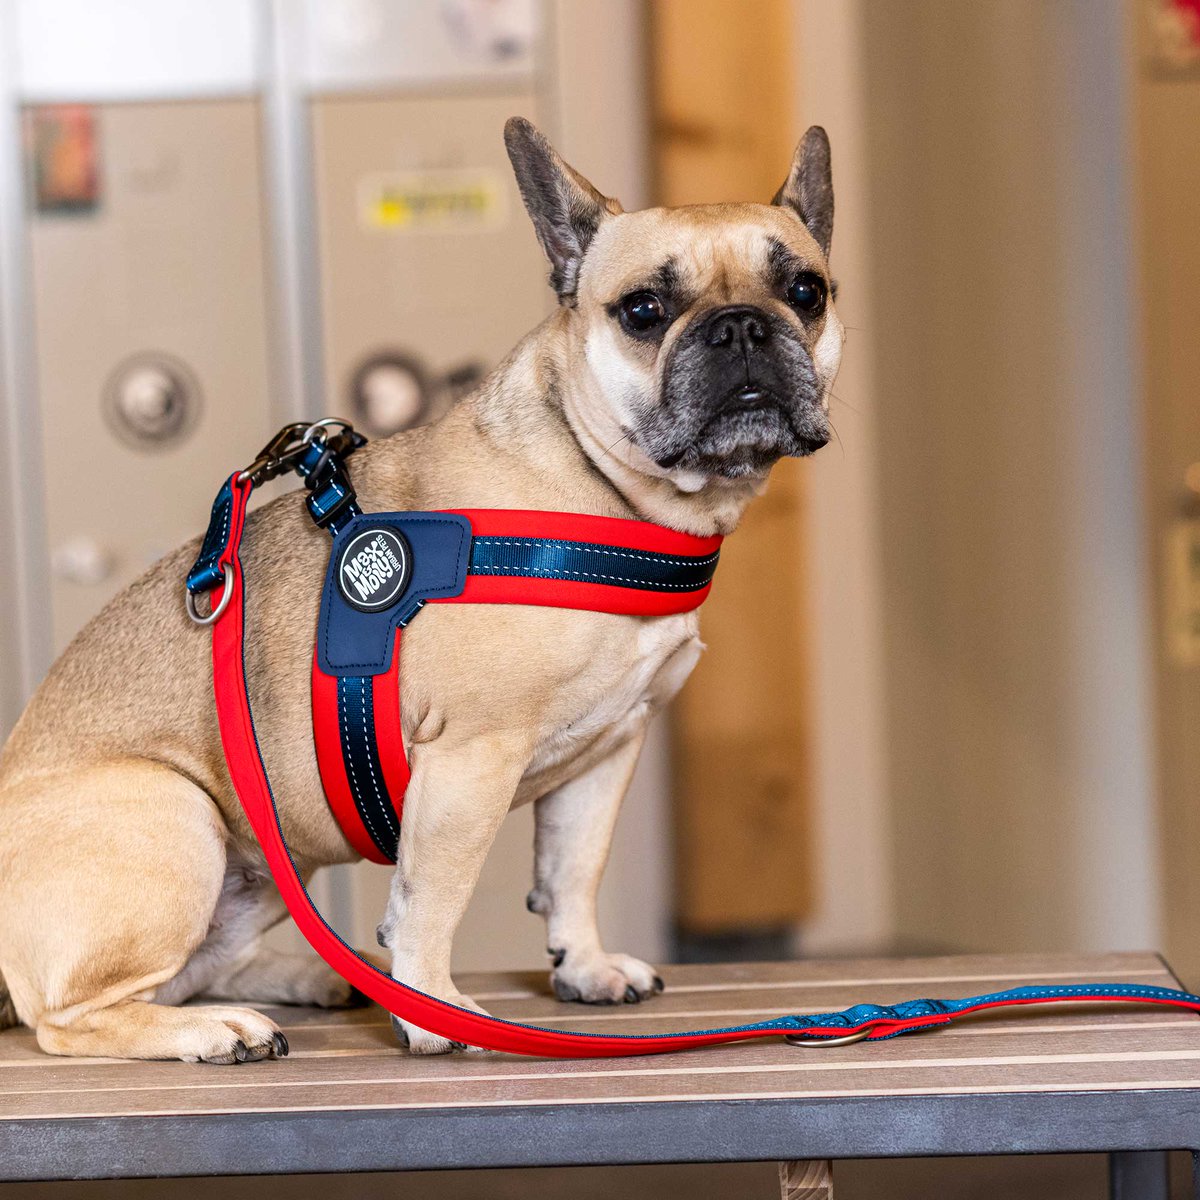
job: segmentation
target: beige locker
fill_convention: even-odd
[[[505,119],[516,114],[535,116],[532,93],[518,90],[486,94],[332,97],[313,101],[314,159],[321,266],[327,408],[344,413],[376,436],[437,415],[483,370],[491,367],[549,311],[551,297],[542,260],[513,182],[501,135]]]
[[[56,653],[105,601],[169,548],[201,532],[219,478],[266,439],[269,422],[258,108],[252,100],[193,102],[106,104],[95,109],[100,191],[95,207],[75,212],[30,210],[30,226],[36,365],[45,453],[46,523],[52,566],[51,609]]]

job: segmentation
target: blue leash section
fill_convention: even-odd
[[[817,1040],[882,1040],[933,1026],[948,1024],[957,1017],[985,1009],[1061,1002],[1090,1003],[1118,1002],[1156,1004],[1200,1012],[1200,996],[1181,990],[1138,984],[1086,983],[1054,986],[1024,986],[958,999],[916,999],[889,1006],[862,1004],[837,1012],[782,1018],[778,1021],[748,1028],[772,1027]]]

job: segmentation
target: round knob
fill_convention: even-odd
[[[166,356],[149,354],[136,356],[121,364],[109,379],[105,389],[105,406],[110,425],[122,440],[141,448],[159,448],[180,439],[192,427],[199,408],[199,390],[194,378],[184,365]]]
[[[52,569],[58,577],[69,582],[82,585],[95,585],[103,582],[111,576],[115,563],[113,554],[93,539],[85,536],[77,536],[55,547],[52,553]]]
[[[382,353],[369,358],[359,367],[351,383],[351,402],[358,422],[375,436],[386,436],[418,425],[426,419],[429,401],[429,388],[425,372],[416,359],[398,353]]]

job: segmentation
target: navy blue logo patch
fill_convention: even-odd
[[[396,530],[385,527],[374,527],[363,530],[350,539],[340,554],[336,575],[339,591],[348,603],[360,611],[377,612],[387,608],[400,598],[411,578],[412,556],[407,540]]]

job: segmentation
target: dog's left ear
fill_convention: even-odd
[[[552,268],[550,281],[563,305],[574,306],[579,272],[584,256],[602,221],[623,211],[618,201],[604,196],[581,175],[563,161],[543,135],[527,120],[513,116],[506,124],[504,133],[506,147],[524,203]]]
[[[796,149],[788,177],[775,196],[773,203],[791,208],[800,218],[827,257],[830,251],[834,209],[830,144],[825,130],[819,126],[812,126],[807,130]]]

